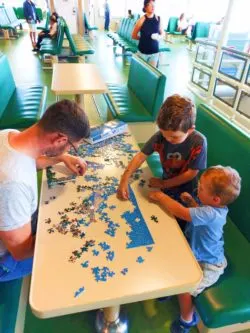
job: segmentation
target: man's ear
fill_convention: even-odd
[[[62,144],[66,144],[68,141],[68,137],[65,135],[61,133],[57,132],[50,134],[50,140],[51,144],[61,145]]]

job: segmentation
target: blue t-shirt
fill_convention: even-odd
[[[164,138],[160,131],[154,134],[144,146],[141,151],[147,155],[151,155],[154,151],[159,153],[163,171],[163,179],[169,179],[177,176],[185,172],[189,169],[198,170],[206,169],[207,165],[207,140],[201,133],[195,130],[187,137],[185,141],[179,144],[172,144]],[[183,192],[187,192],[193,195],[193,191],[197,186],[197,177],[191,181],[171,189],[170,193],[166,193],[169,194],[178,195]]]
[[[224,256],[224,249],[223,228],[226,222],[226,218],[228,211],[228,207],[219,208],[208,206],[200,206],[202,207],[190,208],[190,213],[192,220],[187,226],[186,233],[187,238],[189,242],[191,248],[198,262],[210,263],[215,265],[223,262],[225,257]]]

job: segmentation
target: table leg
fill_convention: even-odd
[[[120,313],[120,306],[113,306],[115,307],[111,307],[100,310],[98,312],[96,320],[96,329],[98,333],[127,333],[128,331],[128,324],[127,319],[124,315],[124,314]]]
[[[85,112],[84,107],[84,95],[82,94],[76,94],[75,97],[75,101],[79,106],[83,108],[83,109]]]

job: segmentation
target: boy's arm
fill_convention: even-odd
[[[168,188],[176,187],[186,183],[190,181],[196,177],[199,172],[199,170],[188,169],[187,171],[177,176],[170,179],[164,180],[162,180],[158,178],[154,178],[154,177],[150,179],[149,184],[151,187]]]
[[[185,207],[175,200],[174,200],[167,195],[162,192],[158,191],[154,191],[156,192],[150,192],[149,195],[149,199],[152,201],[160,204],[175,216],[189,222],[191,222],[191,220],[190,209]]]
[[[142,165],[148,156],[145,154],[141,152],[140,152],[136,154],[127,167],[121,178],[117,193],[118,198],[127,200],[129,198],[128,187],[128,183],[129,179],[134,172]]]

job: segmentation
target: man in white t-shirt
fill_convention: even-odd
[[[0,281],[8,281],[22,277],[31,273],[35,238],[34,236],[35,232],[32,227],[32,219],[35,219],[37,207],[37,170],[62,162],[74,173],[78,175],[83,175],[86,170],[86,164],[81,158],[66,154],[71,146],[77,147],[82,139],[88,137],[90,129],[88,119],[83,110],[74,102],[68,100],[64,100],[50,106],[38,123],[27,129],[22,132],[11,129],[0,131]]]

